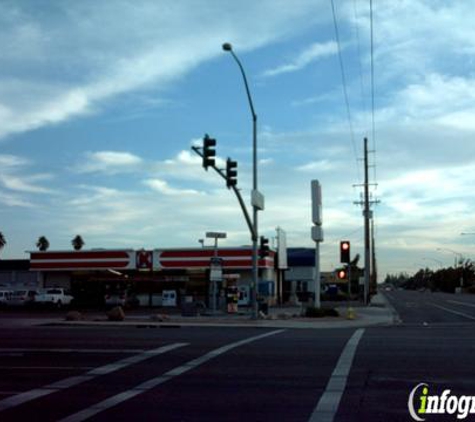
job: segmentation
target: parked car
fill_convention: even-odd
[[[35,298],[35,303],[39,305],[52,305],[59,308],[65,305],[69,305],[73,299],[73,298],[65,289],[61,288],[48,288],[39,293]]]
[[[111,307],[120,306],[125,307],[137,307],[140,303],[137,297],[129,292],[124,290],[119,291],[111,292],[106,294],[104,298],[106,307]]]
[[[13,292],[10,299],[8,303],[9,305],[18,306],[24,306],[33,305],[35,301],[35,297],[40,293],[36,290],[21,289],[23,290],[17,290]]]
[[[8,305],[11,298],[13,292],[10,290],[0,290],[0,306],[4,306]]]

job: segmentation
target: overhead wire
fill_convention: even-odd
[[[336,13],[334,2],[334,0],[331,0],[332,11],[335,34],[337,44],[337,48],[340,68],[342,80],[342,84],[347,115],[351,139],[352,144],[355,157],[358,182],[361,178],[358,162],[358,157],[353,126],[350,107],[347,85],[346,77],[344,69],[341,47],[339,32]]]
[[[361,101],[364,112],[367,115],[369,115],[369,111],[368,106],[366,99],[365,87],[363,75],[362,65],[362,61],[361,42],[359,31],[358,24],[359,17],[357,9],[357,0],[353,0],[354,22],[354,26],[356,41],[357,50],[358,58],[358,68],[360,81]],[[366,136],[368,136],[368,131],[366,131]]]
[[[374,77],[374,41],[373,18],[373,1],[369,0],[370,12],[370,54],[371,58],[370,62],[371,72],[371,100],[372,132],[372,138],[374,158],[373,168],[374,180],[376,184],[376,142],[375,119],[375,100]]]

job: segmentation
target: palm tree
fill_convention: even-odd
[[[74,250],[78,251],[81,250],[85,243],[81,236],[80,235],[76,235],[76,237],[72,240],[71,244],[72,243]]]
[[[45,236],[41,236],[38,240],[36,244],[36,245],[40,251],[47,251],[50,245],[48,240]]]
[[[7,242],[2,232],[0,232],[0,250],[2,250],[7,243]]]

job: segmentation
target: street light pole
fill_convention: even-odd
[[[460,253],[448,248],[438,248],[435,250],[440,251],[447,251],[455,255],[454,262],[454,267],[457,267],[458,265],[457,261],[460,260],[460,261],[463,260],[463,255]]]
[[[257,149],[257,116],[255,112],[246,75],[243,67],[240,61],[232,49],[232,45],[229,43],[224,43],[222,47],[224,51],[230,52],[232,56],[238,65],[242,75],[252,116],[253,124],[253,190],[252,194],[253,218],[252,249],[252,315],[253,318],[257,319],[258,315],[257,297],[258,285],[258,210],[261,209],[256,201],[256,196],[258,196],[258,182]]]

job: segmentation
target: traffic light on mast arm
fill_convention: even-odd
[[[343,263],[350,263],[350,242],[348,241],[341,241],[340,244],[340,262]]]
[[[226,184],[228,188],[228,189],[232,187],[237,185],[237,162],[232,160],[228,157],[226,164]]]
[[[270,251],[268,243],[269,243],[269,239],[268,239],[261,235],[260,240],[259,255],[261,259],[262,259],[268,256]]]
[[[210,138],[208,134],[206,134],[203,139],[203,167],[207,170],[209,166],[214,166],[215,164],[215,160],[216,152],[215,148],[216,144],[216,139]]]

